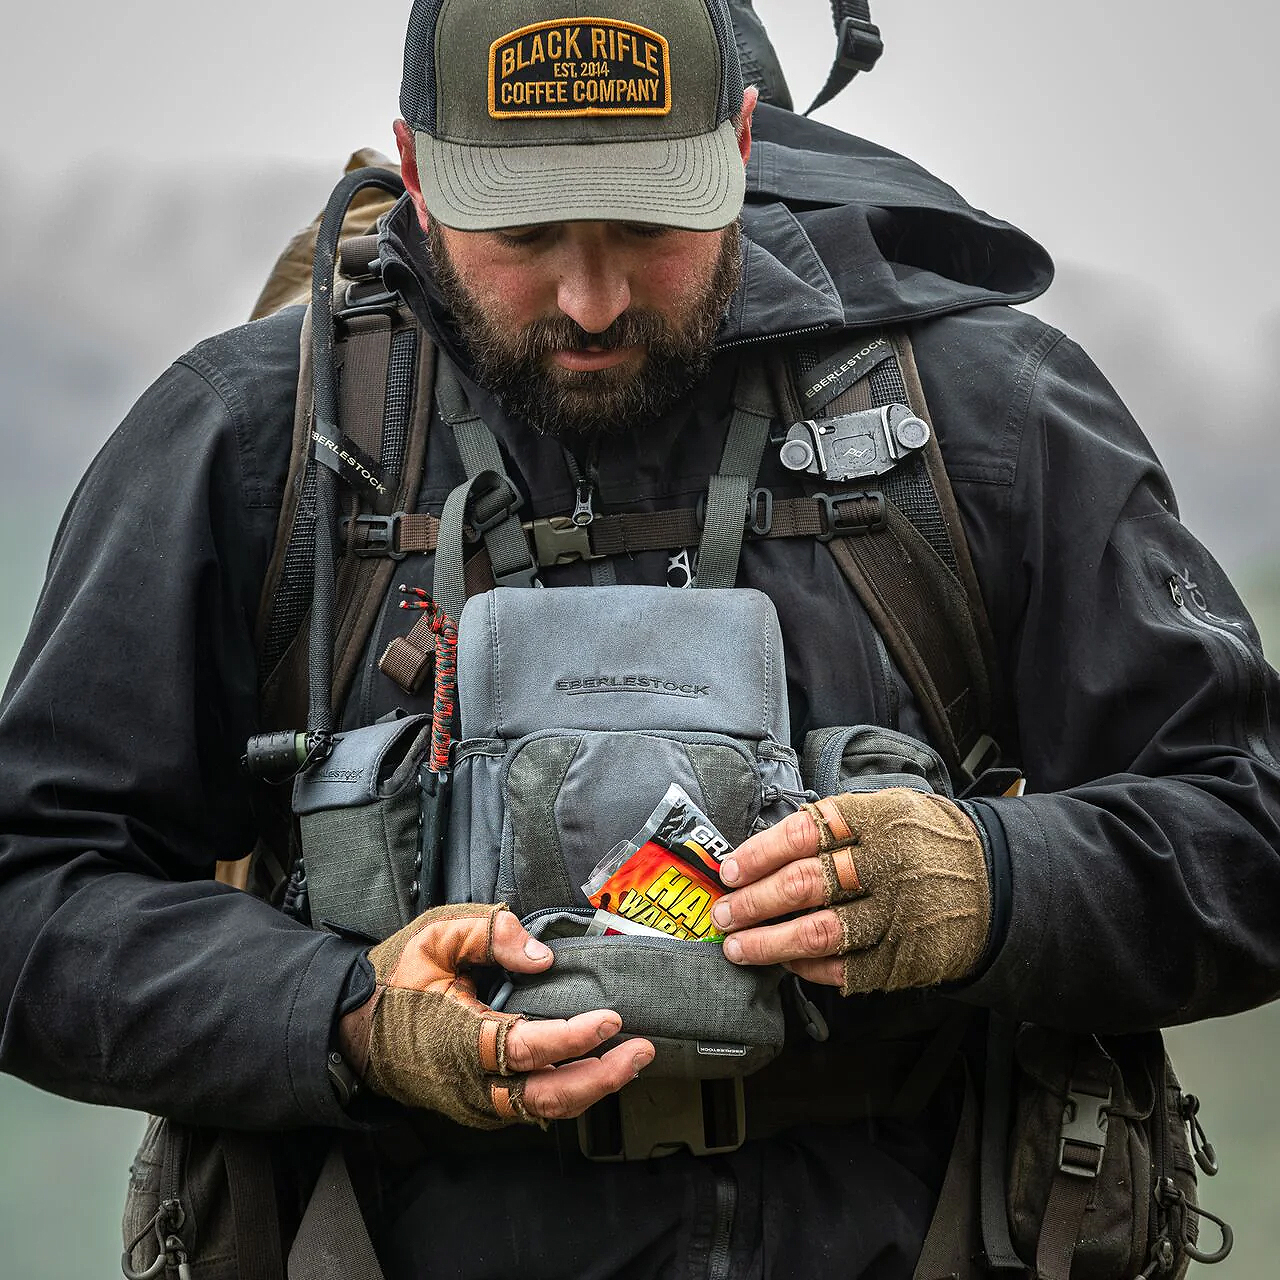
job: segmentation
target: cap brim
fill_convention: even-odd
[[[443,225],[462,230],[489,230],[555,221],[629,221],[706,231],[722,228],[739,216],[745,193],[745,173],[733,121],[727,121],[712,133],[682,139],[495,147],[444,142],[422,132],[416,133],[416,155],[428,213]]]

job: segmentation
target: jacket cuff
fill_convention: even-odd
[[[960,806],[975,824],[982,838],[987,867],[991,906],[991,919],[987,941],[982,955],[971,976],[971,981],[981,977],[1002,949],[1006,938],[1012,906],[1012,879],[1008,841],[997,812],[984,802],[972,800],[959,802]]]
[[[341,1106],[330,1079],[327,1060],[339,1007],[358,981],[355,977],[366,949],[354,942],[331,935],[321,935],[288,1013],[286,1023],[286,1057],[290,1087],[305,1123],[347,1128],[357,1127]]]

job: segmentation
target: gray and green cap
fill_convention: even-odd
[[[727,0],[414,0],[406,42],[400,113],[415,132],[419,174],[428,211],[440,223],[458,229],[481,230],[565,220],[622,220],[704,230],[722,228],[739,215],[746,181],[733,123],[742,105],[743,83]]]

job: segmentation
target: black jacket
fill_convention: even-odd
[[[1268,707],[1278,692],[1252,624],[1222,571],[1179,522],[1168,482],[1142,434],[1096,368],[1070,340],[1010,306],[1042,292],[1051,271],[1042,250],[899,157],[805,120],[762,108],[750,173],[745,273],[721,337],[722,355],[686,403],[641,438],[610,442],[600,464],[605,510],[693,506],[718,459],[734,360],[786,335],[907,323],[996,636],[1006,689],[996,736],[1030,779],[1026,798],[988,802],[983,820],[1006,833],[1012,874],[1007,933],[982,975],[959,995],[1017,1018],[1097,1030],[1133,1030],[1236,1011],[1280,992],[1280,776]],[[323,1067],[335,1006],[360,946],[298,926],[255,899],[210,882],[213,861],[241,857],[255,841],[255,797],[238,763],[258,720],[253,629],[286,471],[298,360],[296,309],[200,344],[150,388],[92,465],[63,520],[31,631],[14,670],[0,717],[0,1066],[65,1095],[202,1121],[271,1128],[344,1122]],[[885,667],[868,619],[822,547],[803,539],[748,543],[739,580],[774,597],[785,629],[794,741],[815,725],[875,721],[919,730],[908,691]],[[562,454],[477,391],[476,403],[502,440],[509,468],[537,516],[569,511],[573,492]],[[448,350],[454,342],[418,266],[417,230],[403,208],[386,233],[392,275]],[[434,427],[420,507],[437,512],[462,472],[450,440]],[[406,697],[370,668],[351,696],[348,721],[369,720]],[[666,558],[653,554],[618,564],[620,581],[663,582]],[[791,477],[770,460],[762,481],[783,488]],[[388,608],[373,646],[403,626]],[[553,574],[552,584],[585,580],[573,565]]]

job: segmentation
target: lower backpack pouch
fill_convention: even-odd
[[[647,1075],[705,1078],[746,1075],[764,1066],[780,1053],[784,1036],[784,1017],[780,995],[781,967],[737,966],[726,960],[720,943],[638,935],[567,936],[576,920],[579,935],[586,929],[591,910],[539,911],[524,922],[532,934],[544,938],[556,957],[551,968],[537,975],[515,974],[495,999],[495,1005],[532,1018],[568,1018],[587,1010],[609,1008],[622,1017],[623,1037],[642,1036],[655,1044],[656,1056]]]
[[[384,722],[337,736],[331,756],[295,781],[294,809],[299,821],[311,919],[316,926],[331,925],[382,941],[418,915],[422,869],[420,772],[430,756],[431,717],[422,715]]]

